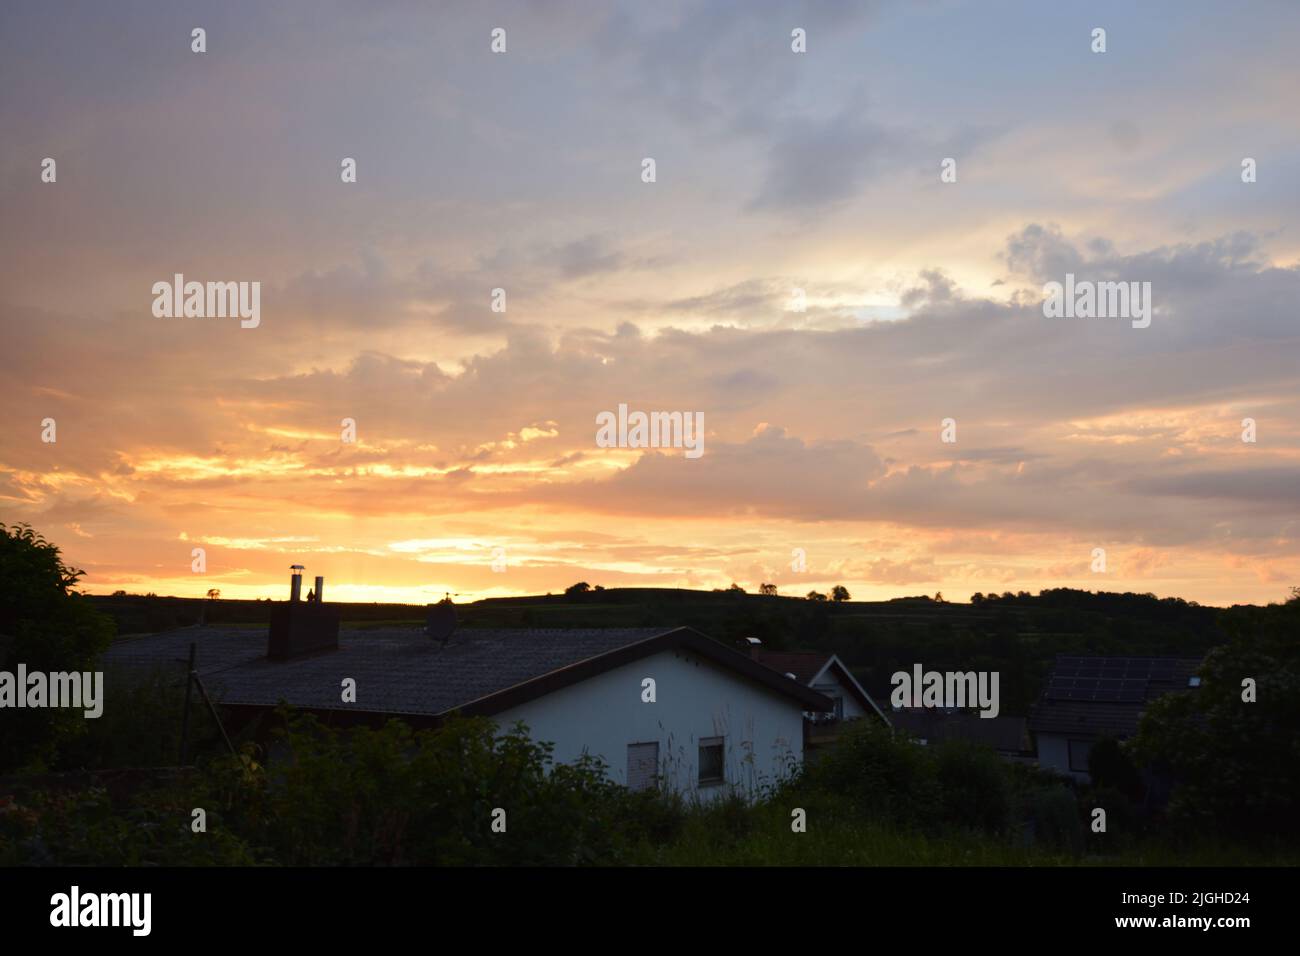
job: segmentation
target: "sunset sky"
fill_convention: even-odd
[[[425,602],[561,590],[571,583],[707,588],[774,582],[787,596],[844,583],[856,599],[1066,587],[1155,593],[1215,604],[1279,601],[1300,581],[1300,11],[1296,3],[466,3],[306,1],[294,3],[4,3],[0,24],[0,522],[30,522],[86,572],[85,590],[284,598],[290,563],[327,577],[331,599]],[[196,281],[260,281],[261,325],[242,329],[237,318],[155,318],[151,286],[178,273]],[[704,413],[704,454],[596,446],[596,416],[619,407]],[[1043,285],[1066,277],[1151,282],[1154,320],[1044,318]],[[507,53],[490,51],[492,28],[507,30]],[[807,30],[807,54],[790,51],[793,28]],[[357,183],[340,181],[343,158],[357,159]],[[191,52],[192,28],[207,30],[207,53]],[[939,181],[944,158],[956,158],[957,182]],[[207,573],[192,572],[192,548],[206,549]],[[1093,28],[1107,30],[1107,52],[1091,52]],[[43,158],[57,160],[57,182],[41,182]],[[943,419],[956,420],[956,443],[940,441]],[[490,309],[493,288],[506,289],[507,311]],[[644,157],[656,159],[656,182],[641,181]],[[1257,182],[1242,183],[1245,157],[1257,161]],[[342,419],[356,420],[357,442],[342,441]],[[1106,549],[1106,572],[1092,572],[1093,549]]]

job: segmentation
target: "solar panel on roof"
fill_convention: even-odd
[[[1142,702],[1148,694],[1150,682],[1174,681],[1180,662],[1166,658],[1149,658],[1059,657],[1044,694],[1048,699],[1085,700],[1112,702]]]

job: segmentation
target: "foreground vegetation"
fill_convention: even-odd
[[[709,804],[693,804],[659,791],[630,792],[609,780],[598,760],[553,766],[548,745],[532,741],[521,726],[502,733],[484,719],[454,720],[438,730],[414,732],[397,720],[378,730],[338,732],[283,711],[266,760],[258,746],[246,742],[238,756],[211,757],[191,772],[167,773],[115,793],[107,786],[58,787],[43,781],[0,800],[0,865],[933,865],[1224,864],[1295,863],[1295,852],[1243,843],[1217,844],[1175,829],[1149,832],[1141,814],[1115,803],[1108,834],[1093,834],[1087,829],[1088,810],[1102,796],[1094,790],[1077,793],[1056,778],[1004,763],[991,753],[955,743],[927,749],[874,723],[862,723],[808,770],[771,786],[751,802],[736,794]],[[203,810],[203,832],[196,832],[196,808]]]

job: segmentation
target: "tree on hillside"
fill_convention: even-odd
[[[832,588],[830,596],[831,600],[837,603],[847,601],[851,599],[850,593],[846,587],[842,585],[837,585]]]
[[[760,586],[760,594],[768,596],[777,596],[778,592],[777,584],[771,583],[762,583]]]
[[[74,588],[84,572],[63,564],[60,550],[24,523],[11,528],[0,524],[0,669],[13,673],[21,662],[29,673],[79,672],[94,671],[98,656],[111,643],[113,631],[112,619],[94,610]],[[60,743],[85,730],[84,711],[70,708],[6,708],[0,709],[0,773],[20,767],[42,768],[55,756]],[[27,688],[14,688],[14,692],[26,694]]]
[[[1167,695],[1150,704],[1130,747],[1140,764],[1167,771],[1176,783],[1169,807],[1170,816],[1196,832],[1224,832],[1266,840],[1300,836],[1300,640],[1300,591],[1297,587],[1285,604],[1262,607],[1234,607],[1220,613],[1220,624],[1230,635],[1230,641],[1209,651],[1199,671],[1200,687]]]
[[[565,589],[564,593],[568,596],[575,596],[587,593],[592,589],[587,582],[583,581],[574,584]]]
[[[827,595],[823,593],[814,590],[807,593],[807,600],[818,602],[823,602],[827,601]]]

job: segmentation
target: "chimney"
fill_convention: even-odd
[[[302,565],[292,565],[290,601],[274,605],[271,610],[267,657],[273,660],[288,660],[315,653],[338,649],[338,638],[341,610],[337,605],[327,606],[321,602],[320,595],[323,588],[323,577],[316,577],[316,600],[305,602],[301,600]]]
[[[314,588],[315,600],[318,604],[323,602],[324,576],[316,576],[314,582]]]

